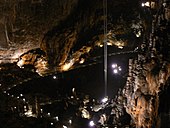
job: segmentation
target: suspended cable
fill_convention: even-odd
[[[105,89],[105,94],[103,95],[107,96],[107,0],[103,0],[103,6],[104,20],[104,84],[105,88],[104,91]]]

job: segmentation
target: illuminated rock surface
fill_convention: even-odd
[[[76,62],[82,54],[88,54],[92,50],[97,47],[102,46],[103,38],[103,4],[100,0],[92,1],[88,1],[88,2],[81,0],[66,1],[60,0],[54,1],[40,0],[38,1],[30,0],[14,1],[6,0],[1,1],[0,22],[1,31],[0,32],[1,37],[0,44],[0,63],[7,63],[16,62],[19,56],[32,49],[40,48],[46,53],[46,57],[49,63],[54,70],[59,67],[71,60],[67,57],[77,54],[80,49],[80,52],[74,61]],[[133,5],[138,4],[134,2],[114,1],[109,1],[108,5],[109,7],[108,14],[109,34],[108,32],[109,40],[108,45],[115,45],[120,48],[122,48],[129,43],[129,47],[134,46],[128,40],[134,38],[132,24],[138,15],[132,10],[138,11],[138,7]],[[90,47],[90,50],[81,52],[82,47]],[[131,17],[126,15],[131,12]],[[130,10],[123,10],[127,7]],[[132,9],[132,6],[137,7]],[[126,36],[130,34],[130,37]],[[117,14],[121,13],[121,15]]]
[[[134,123],[137,128],[167,127],[168,128],[170,124],[161,124],[161,114],[159,110],[158,112],[160,105],[160,96],[163,91],[166,91],[169,85],[170,67],[169,59],[170,55],[169,50],[170,49],[169,42],[169,38],[170,34],[168,30],[169,28],[169,24],[167,21],[170,19],[163,18],[161,19],[161,13],[157,13],[153,18],[152,32],[150,34],[150,38],[147,38],[145,42],[140,47],[138,55],[136,59],[130,59],[129,62],[129,74],[127,78],[127,83],[122,92],[126,98],[126,103],[125,107],[127,112],[131,115],[133,123]],[[163,8],[159,8],[162,12]],[[156,21],[158,20],[155,20],[160,18],[161,20]]]
[[[46,0],[1,0],[0,5],[0,64],[1,62],[0,71],[1,74],[0,79],[1,89],[4,95],[8,95],[8,92],[17,86],[23,85],[35,78],[41,78],[41,76],[52,75],[50,74],[66,71],[76,68],[76,66],[85,62],[89,59],[92,52],[103,47],[103,22],[106,17],[103,16],[103,4],[101,0],[91,0],[87,1],[83,0],[73,0],[69,1],[63,0],[50,1]],[[148,7],[142,12],[137,1],[123,1],[125,0],[114,1],[108,0],[108,32],[107,34],[109,47],[114,47],[114,52],[118,51],[118,48],[125,52],[129,50],[139,54],[136,58],[129,60],[129,72],[126,85],[123,89],[119,91],[115,99],[111,104],[112,114],[116,117],[110,121],[109,125],[130,125],[139,128],[146,128],[159,127],[161,124],[161,114],[159,113],[160,97],[161,93],[165,91],[169,84],[170,67],[169,63],[170,59],[169,48],[170,50],[169,41],[170,36],[169,31],[169,22],[170,17],[168,12],[169,8],[169,4],[161,2],[159,7],[150,11]],[[82,116],[90,118],[87,110],[80,105],[77,99],[72,99],[76,101],[70,103],[71,99],[66,99],[69,101],[62,101],[63,107],[69,109],[68,105],[73,106],[77,104],[81,106],[77,106],[84,115]],[[48,99],[52,105],[51,99],[46,97],[43,99]],[[26,114],[30,116],[30,108]],[[13,106],[12,108],[15,113],[15,107]],[[103,124],[104,119],[99,121]],[[126,114],[127,120],[123,118]],[[2,110],[7,107],[1,107]],[[45,104],[45,100],[41,100]],[[107,109],[107,105],[103,107]],[[38,104],[36,99],[36,106]],[[47,112],[47,118],[49,115]]]

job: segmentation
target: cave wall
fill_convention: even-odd
[[[77,0],[68,1],[60,0],[49,1],[45,0],[37,0],[39,1],[33,0],[3,0],[1,1],[0,10],[0,28],[1,26],[0,34],[1,38],[0,43],[0,51],[1,63],[16,62],[16,61],[19,57],[19,56],[28,51],[35,48],[39,48],[45,33],[47,33],[52,27],[57,25],[69,15],[72,11],[77,3]]]
[[[169,36],[170,34],[168,30],[169,28],[169,18],[164,17],[165,14],[164,11],[165,8],[160,3],[161,7],[157,9],[160,10],[156,14],[152,12],[153,15],[152,20],[152,26],[149,35],[143,42],[139,48],[139,52],[137,57],[129,60],[129,72],[126,85],[123,90],[124,97],[126,97],[126,103],[125,107],[127,112],[131,115],[132,119],[132,123],[135,127],[140,128],[164,127],[168,128],[170,124],[162,124],[161,119],[161,113],[159,113],[159,109],[160,103],[163,104],[163,102],[168,102],[168,101],[159,101],[162,100],[160,97],[162,93],[166,92],[169,87],[170,65],[169,56],[170,58],[169,48],[170,50],[169,43]]]
[[[103,21],[106,17],[103,16],[103,1],[97,0],[92,1],[78,0],[54,0],[50,1],[46,0],[1,0],[0,12],[1,16],[0,19],[0,23],[1,29],[0,34],[2,38],[0,43],[1,47],[0,52],[1,63],[16,62],[19,57],[24,53],[32,49],[39,48],[46,52],[47,56],[48,63],[51,65],[61,65],[67,61],[68,57],[71,52],[75,52],[85,46],[95,47],[96,43],[95,42],[99,40],[102,42],[103,38]],[[138,15],[138,1],[122,1],[108,1],[108,31],[112,30],[114,34],[123,35],[132,35],[130,36],[124,36],[127,37],[133,37],[131,26],[132,20],[135,20]],[[134,44],[130,43],[126,46],[129,46]],[[117,41],[117,44],[125,42],[121,42]],[[127,42],[129,38],[124,41]],[[130,13],[132,15],[127,15]]]

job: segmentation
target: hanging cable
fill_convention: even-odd
[[[107,94],[107,0],[103,0],[103,6],[104,20],[104,41],[103,39],[104,43],[104,85],[105,89],[103,90],[105,90],[105,94],[104,94],[106,98]]]

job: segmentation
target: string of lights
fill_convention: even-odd
[[[52,72],[42,76],[37,76],[33,78],[28,78],[22,81],[19,81],[19,82],[12,85],[9,87],[8,85],[8,88],[5,88],[1,91],[8,91],[17,86],[17,87],[23,85],[21,84],[27,83],[27,82],[32,80],[35,79],[43,77],[52,76],[54,80],[55,79],[58,79],[57,75],[59,75],[62,73],[56,73],[56,71],[54,72]],[[74,66],[67,71],[63,71],[62,74],[63,72],[67,72],[69,71],[78,69],[83,68],[84,68],[98,64],[103,63],[100,59],[104,56],[102,54],[101,56],[97,56],[90,59],[90,61],[94,61],[91,63],[85,64],[81,65],[83,64],[76,66]],[[123,54],[130,54],[137,53],[137,51],[124,51],[126,52],[122,52],[110,53],[106,55],[109,56],[109,57]],[[2,87],[2,84],[1,85]]]

